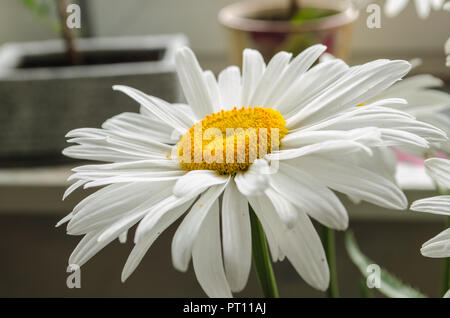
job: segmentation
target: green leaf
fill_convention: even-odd
[[[27,7],[35,14],[41,17],[46,16],[48,16],[52,10],[55,1],[59,1],[57,0],[22,0],[22,3]]]
[[[363,278],[361,278],[359,284],[360,297],[363,298],[372,298],[374,297],[371,289],[367,287],[366,280]]]
[[[291,18],[291,22],[295,23],[297,25],[309,20],[317,19],[326,17],[339,13],[339,12],[335,10],[318,8],[310,7],[303,7]]]
[[[406,285],[399,279],[382,267],[380,275],[381,281],[380,288],[376,289],[382,294],[391,298],[423,298],[427,297],[419,291],[411,287]],[[367,280],[367,276],[371,274],[366,271],[368,266],[375,263],[361,252],[351,231],[347,231],[345,238],[345,245],[349,256],[361,273]]]

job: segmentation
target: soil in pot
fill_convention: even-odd
[[[104,50],[85,52],[83,52],[83,65],[99,65],[138,62],[148,62],[161,60],[165,53],[163,49],[154,50],[150,50],[110,50],[108,51]],[[70,61],[68,55],[64,53],[57,53],[55,54],[50,54],[35,56],[25,56],[18,66],[19,69],[25,69],[45,67],[64,67],[73,65]]]

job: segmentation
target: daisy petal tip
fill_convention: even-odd
[[[330,280],[330,276],[329,272],[328,267],[327,268],[327,272],[323,274],[325,274],[325,276],[319,278],[319,281],[316,282],[315,287],[319,290],[324,292],[329,288]],[[324,261],[325,262],[326,262],[325,258]]]
[[[428,250],[426,245],[424,245],[420,250],[421,255],[425,257],[432,257],[428,254]]]
[[[190,48],[186,46],[177,50],[175,54],[175,59],[176,63],[180,63],[185,62],[188,60],[192,60],[192,59],[196,60],[195,54],[194,53],[191,48]]]
[[[121,282],[124,283],[125,283],[134,271],[135,270],[130,270],[130,267],[126,265],[129,265],[127,264],[126,264],[121,274]]]
[[[112,88],[114,91],[122,91],[127,88],[126,86],[122,85],[113,85]]]
[[[317,44],[312,46],[318,50],[321,50],[325,52],[327,50],[327,46],[322,44]]]
[[[133,244],[137,244],[141,241],[142,237],[146,234],[146,232],[142,227],[140,223],[138,227],[136,230],[133,241],[135,243]]]
[[[188,268],[188,265],[181,264],[181,262],[174,260],[173,261],[173,265],[175,269],[179,271],[185,273],[183,272],[187,272]]]
[[[349,223],[348,217],[347,219],[343,219],[341,223],[340,221],[338,224],[337,223],[335,229],[339,231],[344,231],[348,229]]]

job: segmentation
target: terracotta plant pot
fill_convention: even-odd
[[[327,45],[328,52],[342,59],[346,59],[350,45],[352,24],[359,17],[359,12],[350,0],[303,0],[298,2],[304,7],[311,7],[334,10],[338,13],[326,17],[314,19],[300,24],[285,20],[278,20],[260,19],[263,17],[280,15],[288,10],[289,1],[255,0],[239,2],[228,6],[221,10],[219,14],[219,21],[227,30],[229,41],[229,56],[232,63],[240,66],[242,50],[246,48],[253,48],[259,50],[267,61],[277,52],[283,50],[297,54],[313,44],[321,43]]]

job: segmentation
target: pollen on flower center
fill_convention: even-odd
[[[240,171],[244,171],[248,169],[255,159],[261,158],[279,148],[281,140],[287,133],[285,120],[279,111],[270,108],[254,107],[243,107],[239,109],[234,109],[211,114],[201,121],[192,126],[181,139],[177,148],[177,156],[183,170],[213,170],[222,175],[227,174],[233,175]]]

